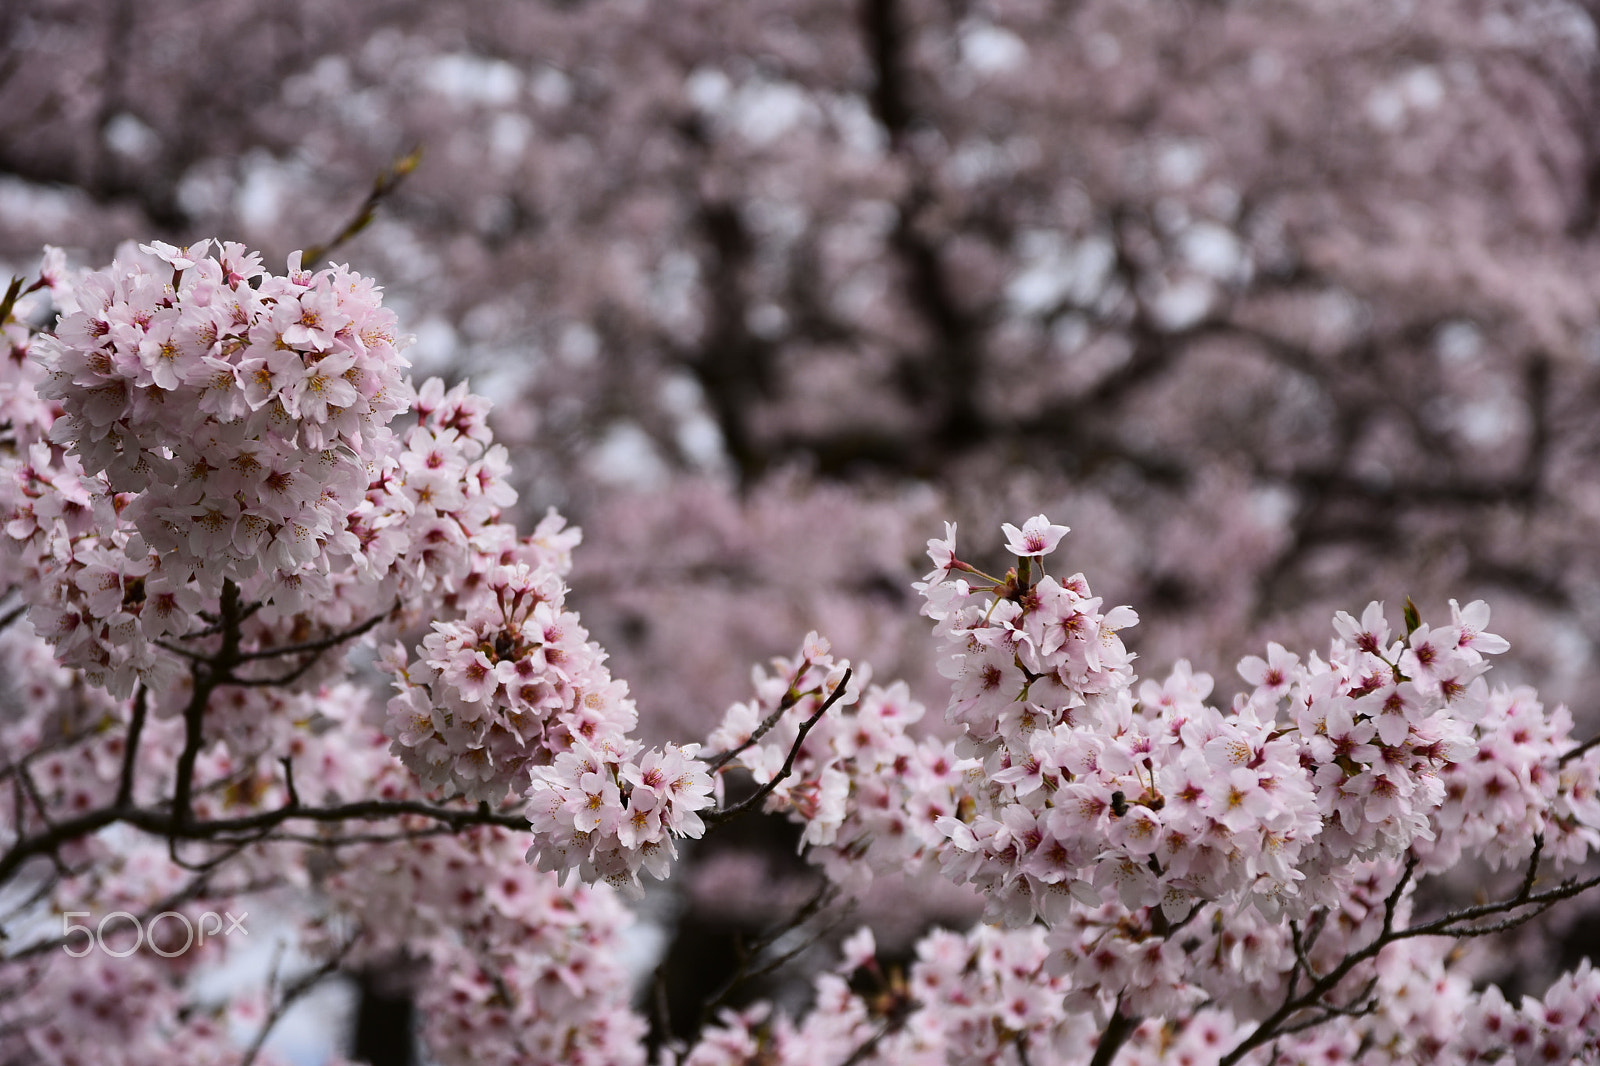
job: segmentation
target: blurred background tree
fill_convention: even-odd
[[[43,0],[0,7],[0,259],[21,273],[47,240],[98,263],[124,238],[230,236],[281,255],[337,234],[384,168],[420,144],[424,161],[337,257],[378,278],[417,337],[418,372],[468,377],[497,400],[497,434],[514,447],[527,518],[554,504],[586,528],[575,601],[636,692],[650,738],[699,736],[747,685],[748,663],[790,649],[812,627],[938,708],[944,701],[908,587],[944,515],[985,530],[1041,509],[1077,527],[1067,550],[1111,603],[1132,603],[1144,618],[1134,642],[1149,673],[1166,669],[1181,647],[1233,688],[1231,664],[1265,638],[1321,644],[1330,611],[1408,595],[1435,614],[1446,596],[1489,599],[1513,647],[1506,680],[1537,680],[1551,703],[1594,691],[1600,604],[1600,6],[1585,0],[769,0],[306,1]]]

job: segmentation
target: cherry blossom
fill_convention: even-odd
[[[646,1062],[648,1021],[630,1004],[620,955],[644,874],[667,881],[691,845],[757,808],[790,821],[822,887],[790,931],[896,877],[943,878],[982,896],[986,924],[920,932],[897,963],[864,931],[844,941],[841,961],[808,976],[811,1007],[797,1016],[769,1001],[714,1015],[691,1043],[662,1038],[658,1060],[703,1065],[751,1061],[1156,1063],[1587,1061],[1600,1053],[1600,985],[1587,963],[1516,1005],[1466,971],[1454,943],[1514,926],[1597,886],[1581,872],[1600,842],[1600,748],[1575,738],[1572,715],[1526,687],[1493,683],[1490,657],[1508,649],[1479,600],[1431,622],[1408,601],[1397,629],[1379,604],[1333,617],[1333,639],[1314,652],[1274,642],[1237,663],[1243,687],[1230,701],[1190,659],[1143,681],[1127,636],[1141,618],[1050,561],[1069,531],[1042,515],[1000,529],[1018,565],[995,578],[958,558],[954,523],[927,544],[934,569],[917,585],[946,692],[942,723],[903,681],[882,682],[815,632],[762,666],[705,739],[644,740],[649,697],[614,674],[568,583],[581,535],[555,511],[521,533],[510,451],[489,430],[487,401],[462,385],[404,380],[399,325],[369,278],[292,258],[277,276],[239,244],[166,245],[80,275],[48,260],[54,328],[17,330],[35,362],[2,368],[11,441],[1,494],[18,606],[0,626],[0,661],[19,684],[0,700],[0,883],[22,900],[6,924],[0,1053],[27,1061],[139,1063],[173,1052],[199,1065],[259,1052],[292,998],[347,967],[411,969],[429,1055],[441,1062]],[[205,1001],[198,955],[168,954],[168,932],[133,947],[121,968],[67,953],[48,918],[251,906],[275,892],[313,970],[220,1005]],[[1507,877],[1473,904],[1444,911],[1432,888],[1472,859]]]

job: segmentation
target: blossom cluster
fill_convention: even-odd
[[[559,887],[554,877],[521,863],[522,844],[514,833],[495,827],[478,827],[450,837],[419,840],[410,847],[365,846],[345,856],[340,869],[323,885],[342,914],[364,931],[357,958],[380,963],[405,950],[427,969],[415,983],[429,1055],[440,1064],[555,1062],[624,1066],[643,1063],[644,1021],[630,1010],[620,952],[632,917],[614,894],[603,887]]]
[[[332,846],[341,835],[333,824],[304,841],[266,841],[234,852],[224,872],[178,865],[164,839],[132,833],[95,837],[61,854],[75,869],[49,886],[51,918],[43,934],[59,933],[61,911],[144,914],[156,909],[270,912],[260,901],[233,902],[239,892],[288,884],[304,894],[314,878],[317,892],[298,932],[299,948],[314,958],[342,957],[348,965],[394,968],[400,954],[411,959],[430,1057],[442,1063],[515,1062],[641,1063],[645,1023],[628,1006],[621,944],[631,917],[612,891],[583,885],[566,888],[523,862],[524,835],[489,825],[439,839],[427,818],[397,818],[399,838]],[[0,1051],[10,1058],[59,1066],[137,1066],[154,1060],[169,1041],[166,1058],[186,1066],[240,1062],[240,1041],[266,1023],[270,1006],[258,995],[238,995],[219,1008],[196,968],[217,963],[233,941],[212,940],[181,953],[182,925],[171,918],[159,927],[180,942],[159,945],[173,957],[160,958],[151,944],[127,958],[66,958],[56,949],[4,964],[8,981],[27,975],[0,1004]],[[307,692],[276,693],[294,730],[280,749],[294,769],[301,803],[421,801],[420,784],[390,755],[367,689],[346,683]],[[6,827],[36,828],[35,814],[54,820],[110,803],[120,773],[123,733],[102,729],[61,752],[44,745],[15,749],[35,787],[23,811],[0,806]],[[278,758],[237,759],[221,744],[204,752],[196,766],[195,816],[208,821],[281,807],[289,798]],[[136,793],[146,803],[172,786],[154,770],[171,767],[182,741],[180,723],[155,718],[145,728],[142,750],[150,756]],[[23,627],[0,634],[10,658],[48,648]],[[102,690],[89,688],[84,695],[103,710],[111,703]],[[197,858],[198,843],[182,845],[177,858]],[[268,1066],[284,1061],[267,1049],[256,1061]],[[85,1051],[85,1033],[108,1044]]]
[[[1210,1064],[1248,1043],[1243,1062],[1580,1061],[1600,1057],[1600,978],[1586,966],[1515,1007],[1496,989],[1474,990],[1444,939],[1409,935],[1416,880],[1480,856],[1493,868],[1538,861],[1570,868],[1600,846],[1600,749],[1575,744],[1566,708],[1545,709],[1531,690],[1489,687],[1489,656],[1507,649],[1479,601],[1430,626],[1408,602],[1401,630],[1376,605],[1337,617],[1327,652],[1299,655],[1275,643],[1237,664],[1247,689],[1218,709],[1211,677],[1180,661],[1164,680],[1139,680],[1120,634],[1139,620],[1129,607],[1107,608],[1082,575],[1051,577],[1044,564],[1069,530],[1041,515],[1004,530],[1016,566],[994,578],[957,556],[954,526],[928,546],[935,568],[920,585],[951,689],[945,736],[919,734],[926,712],[905,683],[876,684],[813,632],[795,655],[753,670],[754,697],[729,707],[709,746],[641,743],[635,702],[568,601],[574,531],[552,512],[526,537],[508,520],[510,462],[468,387],[403,381],[395,325],[370,283],[341,267],[270,275],[239,245],[205,243],[72,278],[52,259],[43,280],[65,317],[38,341],[6,324],[14,351],[31,344],[39,361],[0,363],[0,409],[11,426],[0,496],[32,618],[0,630],[0,662],[22,681],[0,704],[0,841],[41,908],[139,913],[268,885],[302,892],[301,947],[350,966],[414,959],[430,1054],[442,1062],[643,1063],[645,1021],[628,1006],[620,957],[628,915],[615,893],[668,874],[681,840],[700,837],[732,769],[747,773],[766,807],[801,826],[801,846],[842,895],[861,895],[876,875],[936,871],[981,891],[995,925],[923,936],[906,965],[879,958],[870,933],[846,941],[844,962],[815,980],[815,1008],[795,1021],[765,1005],[723,1014],[695,1045],[664,1052],[684,1066],[745,1062],[1090,1062],[1097,1040],[1122,1044],[1118,1063]],[[168,965],[151,944],[120,968],[55,966],[36,942],[4,967],[18,991],[0,1001],[0,1057],[76,1066],[85,1032],[131,1064],[176,1041],[196,1066],[229,1058],[228,1026],[271,1022],[277,1004],[241,998],[228,1018],[196,1001],[191,958]],[[327,651],[381,626],[393,695],[379,707]],[[1329,1023],[1255,1038],[1318,975]],[[44,996],[69,1004],[61,1022],[31,1025]],[[347,823],[387,813],[392,835]],[[386,425],[403,408],[416,420],[397,433]],[[61,831],[80,817],[105,833]]]
[[[1017,1061],[1015,1049],[1020,1044],[1031,1062],[1083,1062],[1096,1029],[1092,1016],[1070,1007],[1068,981],[1048,974],[1042,929],[1006,930],[983,925],[964,935],[937,929],[920,940],[908,972],[879,961],[871,931],[862,929],[845,942],[841,964],[815,981],[815,1006],[797,1023],[763,1005],[741,1012],[725,1011],[681,1062],[683,1066],[724,1066],[760,1060],[786,1066],[823,1061],[852,1061],[915,1066]]]
[[[31,352],[48,373],[38,392],[61,407],[49,439],[68,454],[60,459],[40,443],[19,475],[26,500],[7,526],[10,536],[30,543],[43,596],[39,618],[65,663],[87,667],[119,693],[156,664],[155,641],[184,635],[201,609],[233,581],[255,599],[288,607],[303,583],[328,573],[331,556],[350,556],[360,550],[344,521],[368,485],[367,464],[390,446],[387,424],[408,403],[397,323],[371,280],[340,266],[309,272],[292,256],[285,275],[272,275],[243,245],[207,241],[186,249],[160,244],[141,246],[146,255],[56,285],[52,294],[62,315],[53,332],[37,337]]]
[[[604,666],[604,654],[563,605],[565,590],[559,574],[550,566],[500,565],[480,577],[483,594],[472,595],[462,618],[433,622],[413,662],[392,661],[398,691],[387,708],[397,755],[430,786],[454,790],[474,800],[496,802],[529,789],[534,769],[580,738],[620,737],[632,729],[638,718],[624,684],[612,680]]]
[[[636,740],[621,738],[591,744],[582,740],[556,755],[551,765],[537,768],[526,814],[535,838],[526,857],[541,870],[577,875],[587,882],[603,881],[636,896],[640,890],[639,873],[641,869],[662,880],[677,857],[675,838],[699,838],[705,830],[699,811],[712,805],[713,783],[705,763],[697,758],[698,746],[667,745],[647,750]]]
[[[821,864],[831,881],[853,892],[863,891],[875,875],[903,871],[920,873],[946,841],[938,820],[955,814],[967,789],[966,775],[977,763],[957,757],[952,742],[934,737],[917,738],[910,732],[926,713],[903,681],[885,687],[871,683],[867,666],[857,667],[848,687],[801,739],[799,732],[841,684],[848,661],[833,658],[827,642],[812,633],[794,659],[774,658],[769,672],[758,666],[753,671],[755,699],[733,704],[708,742],[717,750],[738,752],[732,764],[747,770],[758,786],[773,782],[788,761],[790,773],[776,782],[763,803],[767,811],[781,812],[802,826],[801,844],[810,860]]]
[[[1019,564],[1002,578],[988,578],[955,556],[953,527],[929,548],[936,567],[921,587],[945,649],[941,667],[954,681],[949,717],[966,729],[964,740],[982,760],[987,784],[972,815],[940,821],[952,845],[941,854],[948,875],[981,886],[993,915],[1012,922],[1067,920],[1075,900],[1092,907],[1115,898],[1128,908],[1160,906],[1166,921],[1180,921],[1202,902],[1248,902],[1270,918],[1339,903],[1349,869],[1466,825],[1477,843],[1491,830],[1476,813],[1433,817],[1445,803],[1447,771],[1487,751],[1512,764],[1512,778],[1549,781],[1544,807],[1556,796],[1554,753],[1567,731],[1557,728],[1538,734],[1549,742],[1513,752],[1500,740],[1481,750],[1475,727],[1490,706],[1485,657],[1506,643],[1486,630],[1488,607],[1452,605],[1451,624],[1432,628],[1413,616],[1404,635],[1392,635],[1377,603],[1358,620],[1341,613],[1328,657],[1300,657],[1275,644],[1240,663],[1240,674],[1253,685],[1226,713],[1206,704],[1213,682],[1181,662],[1165,683],[1144,682],[1135,700],[1130,658],[1116,632],[1137,620],[1127,607],[1104,611],[1081,574],[1061,581],[1033,570],[1067,530],[1038,515],[1021,528],[1006,527]],[[1592,761],[1565,775],[1567,822],[1595,817]],[[1581,858],[1593,831],[1575,832],[1562,858]]]
[[[838,1060],[892,1066],[946,1066],[950,1063],[1046,1062],[1085,1066],[1106,1034],[1111,1003],[1097,1001],[1072,977],[1052,973],[1047,936],[1037,925],[1013,930],[981,925],[964,935],[936,929],[917,942],[914,960],[904,969],[878,958],[866,929],[846,940],[840,965],[816,978],[814,1006],[803,1019],[791,1020],[764,1004],[738,1012],[726,1010],[679,1061],[685,1066],[727,1066],[755,1061],[783,1064]],[[1288,1033],[1243,1055],[1244,1066],[1302,1066],[1349,1063],[1386,1066],[1426,1061],[1452,1064],[1590,1062],[1600,1053],[1600,974],[1587,962],[1558,980],[1541,998],[1529,996],[1515,1006],[1493,985],[1480,992],[1449,964],[1449,945],[1412,939],[1389,945],[1349,985],[1364,988],[1372,1005],[1331,1023]],[[1213,1002],[1135,1019],[1114,1060],[1120,1066],[1213,1066],[1253,1034],[1257,1022]],[[1218,968],[1252,965],[1236,944]],[[1126,1017],[1138,1008],[1121,1001]]]
[[[430,408],[411,436],[395,478],[382,491],[411,499],[413,528],[421,511],[434,511],[410,537],[417,548],[395,565],[416,565],[418,581],[431,577],[456,616],[433,621],[414,658],[398,643],[383,660],[397,689],[386,709],[393,751],[428,787],[481,802],[500,803],[510,795],[525,799],[535,838],[527,858],[541,868],[637,890],[640,869],[663,878],[677,853],[674,838],[700,836],[705,826],[696,812],[711,804],[712,781],[694,746],[649,749],[630,737],[638,716],[626,684],[611,677],[603,650],[589,638],[577,614],[566,607],[565,576],[578,535],[553,514],[521,541],[508,523],[468,521],[449,507],[466,508],[479,493],[450,491],[462,480],[469,486],[489,483],[488,470],[456,462],[448,452],[468,438],[451,429],[444,404]],[[368,528],[383,529],[378,507]],[[434,565],[431,552],[448,557]]]
[[[1600,846],[1600,797],[1597,793],[1597,757],[1592,752],[1577,760],[1565,757],[1574,747],[1572,714],[1563,705],[1547,710],[1530,687],[1492,690],[1477,728],[1477,752],[1472,758],[1447,764],[1441,772],[1445,798],[1432,817],[1437,840],[1414,846],[1430,870],[1441,871],[1454,867],[1466,855],[1479,855],[1493,868],[1526,861],[1538,839],[1545,855],[1573,864]]]

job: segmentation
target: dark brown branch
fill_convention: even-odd
[[[364,635],[387,618],[391,617],[402,605],[397,599],[391,608],[367,619],[354,627],[315,640],[239,653],[236,662],[241,663],[271,658],[311,653],[319,653],[333,648],[340,644]]]
[[[123,819],[115,808],[104,808],[70,820],[56,823],[47,831],[36,836],[19,838],[0,858],[0,885],[4,883],[30,858],[55,854],[64,844],[91,834]]]
[[[300,807],[300,800],[294,780],[292,759],[288,757],[282,757],[279,762],[283,765],[286,794],[285,808],[292,811]]]
[[[181,829],[192,818],[191,801],[194,767],[203,744],[203,717],[210,695],[238,661],[241,632],[242,609],[240,591],[232,579],[224,581],[219,614],[222,642],[215,655],[206,664],[196,663],[191,666],[193,689],[189,702],[184,711],[185,741],[177,765],[173,802],[173,824]]]
[[[1564,766],[1572,760],[1580,758],[1589,751],[1600,745],[1600,735],[1596,735],[1563,754],[1558,761],[1558,765]]]
[[[21,617],[28,609],[28,603],[21,603],[9,610],[2,616],[0,616],[0,630],[7,628]]]
[[[455,832],[474,826],[491,825],[526,833],[532,829],[524,817],[477,808],[444,807],[421,801],[399,800],[366,800],[326,807],[286,806],[248,816],[200,821],[190,818],[180,821],[174,813],[158,810],[107,807],[55,824],[46,832],[20,839],[0,858],[0,883],[4,883],[27,859],[53,854],[67,843],[119,823],[174,840],[206,840],[232,846],[257,842],[263,830],[269,831],[289,821],[301,820],[322,823],[383,820],[407,815],[433,819]],[[231,834],[253,834],[246,840],[225,839]]]
[[[1132,1034],[1142,1020],[1135,1016],[1127,1016],[1122,1013],[1119,1002],[1101,1035],[1088,1066],[1110,1066],[1121,1047]]]
[[[185,640],[194,640],[217,635],[223,631],[224,625],[217,617],[206,611],[200,611],[198,616],[210,623],[203,629],[184,634],[180,639]],[[266,605],[261,601],[253,601],[241,608],[238,617],[239,622],[246,620]]]
[[[119,808],[130,806],[132,802],[137,759],[148,708],[148,690],[140,683],[134,698],[128,732],[125,740],[122,765],[115,805]]]
[[[1220,1060],[1219,1066],[1233,1066],[1248,1052],[1285,1033],[1312,1026],[1289,1020],[1303,1011],[1313,1011],[1311,1017],[1323,1021],[1335,1016],[1366,1013],[1359,1002],[1371,992],[1365,989],[1342,1008],[1325,1000],[1359,964],[1377,956],[1385,947],[1401,940],[1424,936],[1471,937],[1499,932],[1522,925],[1559,901],[1572,898],[1600,884],[1600,876],[1580,881],[1573,879],[1543,893],[1532,893],[1543,842],[1537,839],[1528,870],[1516,894],[1506,899],[1455,911],[1431,921],[1397,930],[1392,927],[1397,903],[1417,866],[1416,856],[1409,856],[1404,871],[1385,901],[1383,928],[1367,946],[1346,955],[1335,968],[1313,981],[1306,992],[1296,997],[1291,988],[1278,1008]],[[1481,919],[1520,911],[1502,921],[1483,925],[1470,924]]]
[[[293,843],[333,850],[338,848],[365,845],[403,844],[439,836],[451,835],[457,831],[449,826],[433,826],[425,829],[395,832],[356,833],[333,836],[321,836],[308,833],[276,832],[271,833],[271,843]]]
[[[153,832],[175,831],[185,839],[209,839],[224,834],[254,833],[296,820],[330,823],[349,821],[373,821],[402,816],[418,816],[442,822],[457,831],[476,825],[492,825],[524,832],[530,831],[530,824],[520,815],[501,814],[478,807],[468,808],[443,807],[421,801],[395,800],[366,800],[326,807],[286,806],[252,815],[190,823],[180,829],[157,813],[152,821],[149,812],[131,812],[123,820]]]

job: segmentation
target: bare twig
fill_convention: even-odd
[[[728,751],[706,757],[710,773],[714,775],[736,757],[762,739],[805,694],[798,691],[796,686],[800,678],[811,665],[810,660],[805,660],[800,665],[791,679],[787,690],[776,709],[765,718],[745,741]]]
[[[371,223],[383,201],[390,196],[421,161],[422,149],[420,145],[396,160],[376,177],[367,196],[355,214],[338,233],[335,237],[325,244],[311,246],[303,251],[302,262],[308,269],[312,269],[335,249],[361,232]]]
[[[19,619],[28,609],[28,604],[24,602],[13,607],[3,615],[0,615],[0,630],[3,630]]]
[[[752,964],[761,953],[785,935],[799,928],[833,901],[836,892],[831,882],[824,881],[814,893],[788,918],[758,939],[746,950],[742,951],[736,970],[701,1006],[699,1028],[703,1029],[709,1022],[717,1007],[721,1006],[735,990],[757,975],[752,970]],[[790,950],[775,963],[763,966],[761,974],[769,973],[815,944],[815,939],[808,939],[800,951]]]
[[[1528,899],[1537,878],[1544,845],[1544,836],[1541,832],[1533,836],[1533,847],[1525,876],[1514,899],[1523,900]]]

